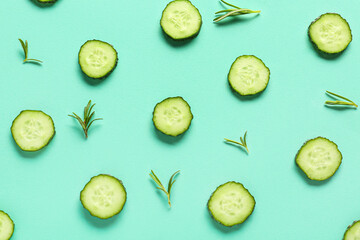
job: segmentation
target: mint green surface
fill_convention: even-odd
[[[325,90],[333,91],[360,103],[359,45],[360,21],[360,1],[306,0],[299,2],[280,0],[231,1],[240,6],[262,11],[260,16],[246,16],[218,24],[211,23],[215,12],[224,8],[217,0],[193,0],[203,17],[202,29],[196,38],[185,44],[174,44],[163,37],[159,21],[167,1],[81,0],[74,1],[60,0],[51,7],[41,8],[29,0],[0,2],[0,25],[2,34],[0,50],[1,75],[0,160],[0,209],[8,213],[15,222],[15,230],[12,240],[117,239],[127,240],[150,239],[213,239],[340,240],[350,222],[359,219],[360,185],[360,161],[358,152],[360,140],[360,110],[338,110],[325,107]],[[206,210],[207,199],[217,186],[231,180],[243,183],[256,199],[255,212],[239,227],[228,229],[215,224]],[[97,220],[81,207],[79,193],[91,177],[100,173],[111,174],[122,180],[127,190],[128,198],[123,210],[118,216],[108,220]],[[337,143],[343,155],[343,162],[338,171],[329,181],[318,183],[310,182],[295,165],[294,156],[305,140],[322,135]],[[312,47],[307,36],[307,26],[317,17],[326,12],[337,12],[348,20],[353,34],[353,41],[341,56],[332,60],[321,58]],[[56,129],[56,136],[42,152],[24,153],[15,144],[10,133],[11,122],[23,109],[39,109],[52,116]],[[233,61],[242,54],[251,54],[261,58],[271,71],[270,82],[263,94],[251,99],[240,98],[231,92],[227,82],[227,73]],[[107,79],[99,83],[86,81],[81,74],[77,57],[80,46],[88,39],[98,39],[111,43],[119,53],[118,67]],[[194,117],[190,128],[182,137],[170,138],[156,132],[151,121],[153,108],[157,102],[172,96],[181,96],[190,104]],[[105,118],[93,124],[86,141],[78,123],[66,115],[72,112],[81,113],[90,98],[95,104],[96,117]],[[166,197],[156,189],[148,174],[152,168],[165,184],[173,172],[181,170],[172,192],[172,209],[168,208]],[[236,140],[248,130],[249,155],[237,147],[222,142],[224,137]],[[42,65],[22,64],[23,54],[18,38],[29,41],[29,57],[44,60]]]

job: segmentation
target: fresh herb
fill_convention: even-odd
[[[225,138],[224,139],[225,141],[239,145],[245,148],[248,154],[249,152],[246,141],[247,131],[246,131],[244,135],[244,137],[240,137],[240,142],[235,141]]]
[[[336,97],[345,100],[345,101],[338,100],[332,101],[326,101],[325,104],[327,105],[331,105],[348,106],[354,106],[356,108],[359,106],[349,99],[337,94],[330,92],[331,91],[326,91],[326,92],[330,97],[334,98]]]
[[[91,100],[90,100],[87,105],[84,109],[84,120],[81,119],[78,115],[73,112],[73,115],[67,115],[74,118],[78,120],[78,121],[82,127],[86,138],[88,137],[88,131],[93,122],[97,120],[102,120],[102,118],[98,118],[91,120],[94,115],[95,111],[93,112],[91,112],[93,108],[95,105],[95,103],[91,105]]]
[[[176,171],[170,178],[168,185],[168,189],[166,190],[164,186],[162,184],[158,177],[157,177],[153,171],[152,169],[150,174],[150,176],[155,182],[158,186],[157,189],[161,190],[162,191],[167,195],[168,201],[169,206],[171,207],[170,196],[172,187],[176,180],[174,180],[175,175],[179,173],[180,171],[181,170]]]
[[[24,52],[25,58],[23,62],[25,63],[26,62],[30,62],[34,61],[40,63],[42,63],[42,61],[37,59],[29,59],[28,56],[28,44],[27,40],[25,40],[25,44],[23,40],[19,39],[20,42]]]
[[[227,1],[222,0],[220,1],[228,5],[232,7],[234,7],[234,9],[228,9],[219,11],[214,14],[217,14],[226,13],[222,15],[217,17],[212,21],[217,22],[218,22],[230,16],[244,15],[247,14],[255,13],[259,13],[261,12],[260,10],[256,10],[256,11],[248,9],[242,8],[236,6],[226,2]]]

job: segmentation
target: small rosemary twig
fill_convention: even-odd
[[[25,63],[27,62],[36,61],[34,62],[42,63],[42,61],[37,59],[29,59],[28,56],[28,43],[26,39],[24,44],[24,41],[21,39],[19,39],[20,42],[24,52],[25,58],[23,62]]]
[[[177,171],[170,177],[168,185],[168,189],[166,190],[164,186],[162,184],[158,177],[157,177],[153,171],[152,169],[151,171],[150,176],[155,182],[158,186],[157,188],[165,193],[168,199],[168,203],[171,208],[170,196],[172,187],[176,180],[174,180],[174,177],[181,171],[179,170]]]
[[[247,132],[248,131],[246,131],[243,138],[241,136],[240,138],[240,142],[239,142],[225,138],[224,139],[225,141],[233,143],[241,146],[245,148],[247,152],[248,153],[249,153],[249,149],[248,149],[246,140]]]
[[[98,118],[91,120],[95,113],[95,111],[93,112],[91,112],[95,104],[91,105],[91,101],[90,99],[87,105],[84,109],[84,120],[81,119],[77,114],[73,112],[73,115],[67,115],[76,119],[77,119],[83,129],[84,133],[86,138],[88,138],[88,131],[93,122],[98,120],[102,120],[102,118]]]
[[[349,106],[354,106],[356,109],[358,106],[358,105],[354,103],[354,102],[349,99],[337,94],[333,93],[329,91],[326,91],[326,93],[330,96],[334,98],[337,97],[346,101],[334,100],[336,101],[326,101],[325,104],[328,105],[332,105]]]
[[[228,9],[219,11],[214,14],[227,13],[225,14],[217,17],[212,21],[217,22],[218,22],[230,16],[244,15],[247,14],[255,13],[259,13],[262,11],[258,10],[254,10],[256,11],[250,9],[242,8],[238,7],[223,0],[220,1],[223,2],[223,3],[232,7],[234,7],[234,9]]]

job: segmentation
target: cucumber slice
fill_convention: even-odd
[[[91,179],[85,186],[81,192],[80,197],[81,202],[84,208],[88,210],[91,215],[102,219],[106,219],[112,217],[117,214],[121,212],[125,203],[127,198],[127,194],[122,182],[116,178],[109,175],[102,174],[92,177]]]
[[[11,131],[13,138],[18,146],[24,151],[37,151],[47,146],[53,137],[55,133],[55,129],[53,120],[50,116],[41,111],[35,110],[23,110],[14,120],[11,127]]]
[[[171,38],[175,40],[183,40],[191,38],[197,36],[200,30],[202,23],[202,18],[198,10],[190,1],[186,0],[176,0],[169,3],[163,11],[161,19],[160,24],[164,32]]]
[[[268,84],[270,76],[270,71],[262,61],[262,60],[252,55],[244,55],[238,57],[233,63],[228,74],[228,80],[231,88],[241,95],[245,96],[257,94],[265,90]]]
[[[325,138],[321,137],[316,138],[312,139],[305,142],[298,152],[296,156],[296,163],[299,168],[306,174],[309,179],[313,180],[322,181],[327,179],[334,175],[340,165],[342,161],[342,155],[335,143]]]
[[[319,17],[311,23],[308,29],[308,35],[311,41],[317,49],[324,53],[331,55],[337,54],[345,50],[349,44],[352,40],[352,36],[350,27],[347,21],[338,14],[336,13],[325,13]]]
[[[96,79],[101,79],[105,78],[114,70],[117,65],[118,58],[116,50],[109,43],[98,40],[89,40],[83,44],[80,49],[78,59],[79,57],[79,64],[84,74],[91,78]]]
[[[190,106],[182,97],[169,97],[156,105],[153,112],[153,122],[156,128],[163,133],[167,135],[173,136],[177,136],[185,132],[189,127],[193,118]]]
[[[254,209],[255,205],[255,199],[245,187],[240,183],[231,181],[219,186],[212,194],[207,204],[208,209],[211,215],[216,221],[225,226],[230,227],[239,224],[243,223],[252,213]]]
[[[35,0],[39,3],[46,3],[44,4],[50,3],[54,3],[58,0]]]
[[[353,224],[348,227],[344,235],[343,240],[356,240],[360,239],[360,221],[354,221]]]
[[[9,240],[13,234],[14,230],[14,224],[12,220],[8,214],[0,210],[0,240]]]

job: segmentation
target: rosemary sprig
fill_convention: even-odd
[[[226,13],[222,15],[217,17],[213,20],[214,22],[218,22],[230,16],[244,15],[247,14],[255,13],[259,13],[262,11],[258,10],[252,10],[244,8],[241,8],[227,2],[223,0],[220,1],[223,2],[223,3],[232,7],[234,7],[234,9],[228,9],[219,11],[214,14]]]
[[[29,59],[28,56],[28,43],[26,39],[24,44],[24,41],[21,39],[19,39],[20,42],[24,52],[25,58],[23,62],[26,63],[26,62],[30,62],[34,61],[40,63],[42,63],[42,61],[37,59]]]
[[[327,105],[331,105],[350,106],[354,106],[356,108],[359,106],[349,99],[337,94],[333,93],[329,91],[326,91],[326,95],[327,94],[333,98],[337,97],[338,98],[345,100],[345,101],[338,100],[332,101],[326,101],[325,104]]]
[[[152,169],[150,174],[150,176],[155,182],[158,186],[157,188],[165,193],[168,199],[168,203],[171,208],[170,196],[172,187],[176,180],[174,178],[180,171],[181,170],[176,171],[170,178],[168,184],[168,189],[166,190],[164,186],[162,184],[158,177],[157,177],[153,171]]]
[[[73,112],[73,115],[67,115],[76,119],[77,119],[83,129],[86,139],[88,136],[88,131],[93,122],[98,120],[102,120],[102,118],[98,118],[91,120],[95,113],[95,111],[93,112],[91,112],[93,108],[95,105],[95,103],[91,105],[91,100],[89,100],[88,104],[85,106],[84,111],[84,120],[81,119],[77,114]]]
[[[248,154],[249,152],[249,150],[247,146],[246,138],[247,134],[247,130],[244,135],[244,137],[240,137],[240,142],[239,142],[225,138],[224,139],[225,141],[239,145],[245,148]]]

